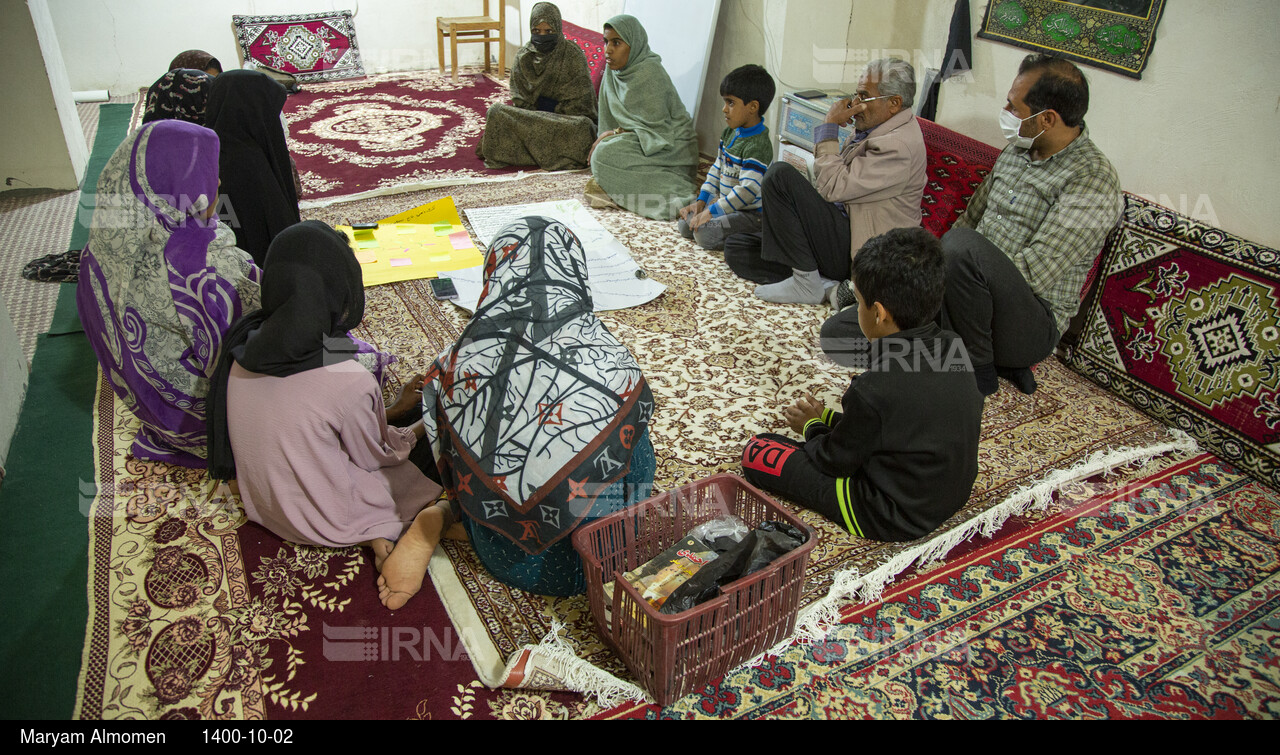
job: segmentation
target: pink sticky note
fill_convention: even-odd
[[[450,235],[449,238],[454,249],[467,249],[473,247],[469,234],[463,230]]]
[[[389,260],[389,265],[393,267],[408,266],[412,264],[412,260],[408,258],[393,258]]]

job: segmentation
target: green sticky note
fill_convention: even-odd
[[[361,240],[356,242],[357,248],[362,249],[375,249],[380,246],[380,242],[376,239],[371,239],[369,240]]]

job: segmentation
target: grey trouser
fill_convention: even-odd
[[[684,238],[694,240],[697,245],[703,249],[720,251],[724,249],[725,240],[728,236],[741,233],[753,233],[761,230],[762,216],[757,212],[732,212],[725,216],[715,217],[695,230],[691,230],[686,220],[682,218],[678,220],[678,230]]]

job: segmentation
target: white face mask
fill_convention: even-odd
[[[1020,136],[1021,125],[1024,121],[1037,116],[1045,111],[1041,111],[1021,120],[1012,112],[1002,109],[999,118],[1001,129],[1006,140],[1015,147],[1029,150],[1037,137],[1044,133],[1044,130],[1032,137]]]

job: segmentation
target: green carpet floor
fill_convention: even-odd
[[[4,523],[0,531],[0,653],[6,678],[0,698],[0,716],[10,719],[69,719],[73,710],[87,619],[88,526],[86,518],[95,488],[92,461],[92,411],[98,367],[75,312],[74,285],[61,284],[51,332],[40,336],[32,362],[27,394],[7,461],[6,477],[0,488],[0,508]],[[125,104],[103,104],[96,138],[83,186],[94,188],[103,165],[126,135],[132,106]],[[72,236],[72,248],[81,248],[87,239],[92,195],[85,194]]]
[[[68,246],[72,250],[82,250],[88,241],[89,224],[96,202],[96,191],[98,178],[104,166],[126,134],[133,111],[133,104],[101,104],[98,126],[93,149],[88,162],[77,211],[77,216]],[[50,336],[82,331],[75,306],[74,296],[59,296],[49,331]]]

